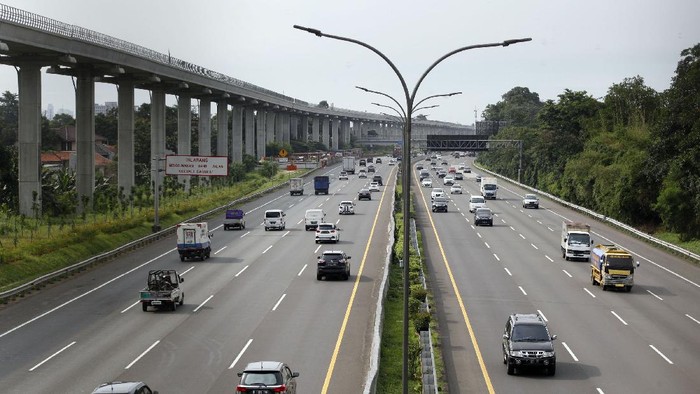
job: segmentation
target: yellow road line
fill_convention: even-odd
[[[329,365],[324,381],[321,392],[323,394],[327,394],[337,358],[347,325],[354,301],[359,284],[370,247],[372,239],[381,210],[382,204],[387,191],[385,189],[379,202],[379,206],[372,225],[369,237],[357,275],[354,284],[341,326],[334,350]]]
[[[446,268],[454,291],[457,299],[473,346],[489,393],[494,394],[495,392],[487,370],[469,318],[460,293],[444,250],[432,218],[431,211],[428,206],[425,196],[421,190],[420,194],[427,212],[435,236]]]

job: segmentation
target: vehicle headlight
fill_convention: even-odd
[[[513,351],[511,351],[510,354],[511,357],[525,357],[525,352],[517,350]]]
[[[554,351],[550,352],[543,352],[543,357],[554,357],[555,353]]]
[[[612,275],[606,273],[604,276],[605,279],[607,280],[612,279]]]

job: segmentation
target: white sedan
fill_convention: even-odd
[[[432,187],[432,180],[428,178],[426,178],[421,181],[421,185],[424,187]]]
[[[368,188],[370,192],[379,192],[380,190],[378,182],[371,182]]]
[[[462,189],[461,185],[457,184],[453,184],[450,189],[450,193],[453,194],[462,194]]]

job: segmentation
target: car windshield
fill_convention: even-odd
[[[569,234],[569,238],[568,243],[570,245],[589,245],[590,243],[590,236],[587,234],[580,234],[572,233],[574,234]]]
[[[513,327],[512,341],[522,341],[541,342],[550,340],[548,333],[544,325],[528,324],[520,324]]]
[[[484,198],[482,197],[472,197],[470,200],[471,203],[484,203]]]
[[[281,216],[281,213],[278,211],[274,211],[270,212],[266,212],[265,215],[266,218],[277,218]]]
[[[280,372],[261,371],[263,372],[246,372],[242,377],[241,384],[246,385],[259,385],[263,386],[278,385],[282,383],[281,376]]]
[[[491,211],[488,209],[477,209],[476,214],[480,216],[487,216],[491,214]]]
[[[525,196],[525,199],[534,200],[538,198],[535,195],[529,194]]]
[[[336,227],[335,226],[334,224],[319,224],[317,228],[319,229],[317,230],[332,230]]]
[[[607,260],[608,268],[615,269],[629,269],[634,267],[634,264],[632,256],[622,256],[608,255]]]
[[[484,184],[484,189],[487,190],[496,190],[497,188],[497,186],[493,184],[486,184],[485,186]]]
[[[323,259],[327,261],[332,260],[336,261],[337,260],[341,260],[343,259],[343,255],[341,254],[324,254],[323,257]]]

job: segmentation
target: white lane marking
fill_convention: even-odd
[[[185,275],[190,271],[196,267],[194,266],[192,266],[180,274],[180,276],[184,276]]]
[[[250,231],[249,231],[244,234],[242,234],[240,238],[242,238],[248,235],[249,233],[250,235]]]
[[[323,203],[322,203],[318,205],[317,208],[319,208],[323,206]]]
[[[480,238],[482,238],[481,234],[477,232],[477,236]]]
[[[483,243],[487,246],[486,247],[490,249],[490,245],[486,242]]]
[[[685,314],[685,316],[689,318],[695,322],[699,324],[700,324],[700,321],[696,319],[690,315],[689,314]]]
[[[336,225],[339,224],[340,220],[340,217],[335,223]]]
[[[625,325],[628,325],[628,323],[618,315],[615,311],[611,311],[612,314]]]
[[[305,269],[307,268],[308,264],[305,264],[301,269],[298,274],[297,276],[301,276]]]
[[[321,245],[318,245],[316,249],[314,250],[314,254],[316,254],[319,250],[321,247]]]
[[[565,342],[562,342],[562,344],[566,349],[572,357],[574,361],[578,362],[579,360],[572,351],[569,347]]]
[[[668,362],[668,363],[673,365],[674,363],[667,357],[655,347],[654,346],[650,344],[649,346],[658,354]]]
[[[474,230],[476,230],[476,227],[475,226],[470,224],[470,227]],[[467,221],[469,222],[468,218]]]
[[[281,236],[283,237],[287,236],[290,232],[290,230],[288,230]]]
[[[596,298],[596,296],[586,288],[583,289],[591,296],[591,297]]]
[[[545,322],[548,322],[548,320],[541,310],[538,309],[537,311],[539,315],[543,318]]]
[[[656,298],[663,301],[663,300],[664,299],[659,296],[648,290],[647,291],[647,292]]]
[[[284,298],[286,297],[286,293],[282,295],[278,301],[274,306],[272,309],[272,311],[276,311],[276,310],[281,303]]]
[[[291,204],[291,206],[290,204],[288,208],[292,209],[291,208],[296,204]]]
[[[159,340],[157,340],[147,349],[143,352],[135,359],[129,364],[124,368],[127,369],[128,369],[141,359],[144,356],[154,347],[161,341]]]
[[[298,201],[303,201],[303,197],[300,197]]]
[[[515,231],[514,227],[512,226],[510,226],[510,229],[514,231]]]
[[[531,246],[537,250],[538,250],[538,247],[535,245],[531,243]]]
[[[507,269],[509,268],[504,267],[505,272],[506,271],[509,276],[512,276],[512,273]]]
[[[215,255],[227,248],[227,246],[224,246],[218,250],[214,252]]]
[[[212,297],[213,299],[213,295],[210,295],[209,297],[205,299],[202,303],[193,310],[193,312],[198,312],[198,310],[204,306]]]
[[[249,266],[250,265],[247,265],[241,269],[235,276],[236,277],[237,277],[243,273]]]
[[[554,262],[554,260],[547,255],[545,255],[545,259],[546,257],[550,262]]]
[[[498,254],[493,254],[496,259],[496,260],[500,261],[500,258],[496,255]]]
[[[305,219],[303,218],[297,222],[297,225],[302,223]]]
[[[1,334],[0,337],[1,338],[31,323],[76,301],[94,292],[131,273],[172,252],[177,248],[173,248],[150,260],[125,272],[90,290],[63,303],[9,330]]]
[[[600,388],[596,388],[597,392],[600,394],[604,394],[604,391]]]
[[[537,220],[537,223],[541,225],[544,224],[539,220]]]
[[[272,245],[269,246],[261,253],[264,254],[268,251],[274,246]]]
[[[572,276],[570,273],[565,270],[562,270],[565,274],[571,278]]]
[[[501,219],[502,223],[505,224],[506,224],[506,221],[503,219]],[[496,214],[495,216],[497,216]]]
[[[547,227],[550,232],[554,232],[554,230],[550,227],[549,226]]]
[[[329,201],[330,200],[330,196],[328,197],[327,198],[325,201]],[[334,194],[335,194],[335,193],[334,192]]]
[[[522,286],[518,286],[518,287],[521,291],[523,294],[527,296],[527,294],[525,290],[524,290]]]
[[[526,237],[520,233],[519,234],[519,235],[522,239],[526,239]]]
[[[76,343],[76,341],[74,341],[69,344],[65,346],[61,349],[56,352],[36,365],[29,369],[29,372],[31,372],[38,368],[42,365],[50,360]]]
[[[250,345],[252,343],[253,339],[251,337],[241,351],[239,353],[232,363],[228,368],[228,369],[232,369],[239,360]]]
[[[139,304],[141,301],[139,300],[129,306],[120,312],[120,314],[122,314],[126,312],[133,307]]]
[[[466,216],[462,211],[461,214],[463,217],[467,217]]]

